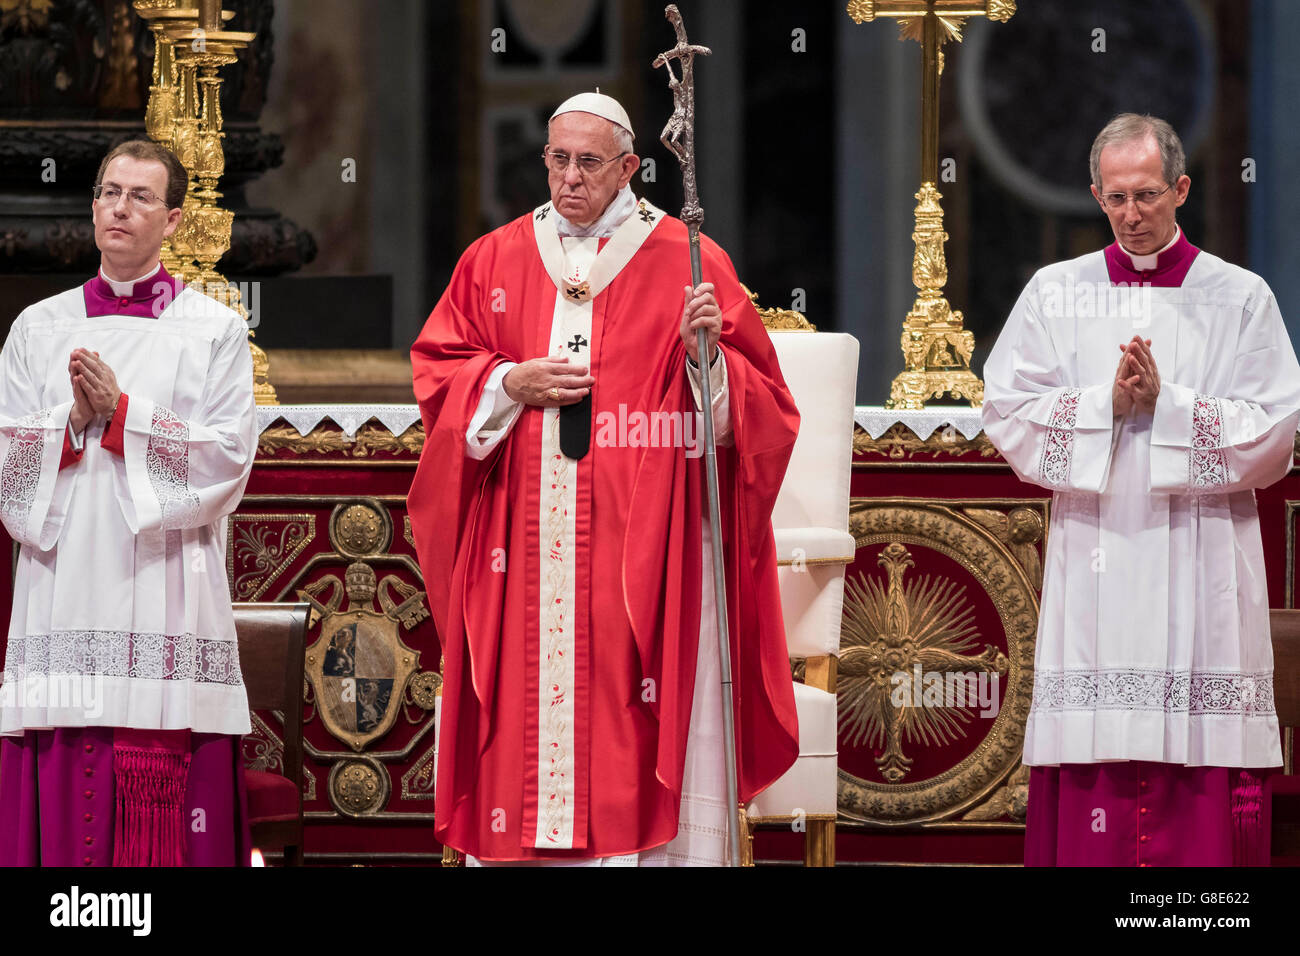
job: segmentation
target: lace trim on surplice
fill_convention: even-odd
[[[132,678],[232,685],[240,685],[242,681],[237,645],[234,641],[198,637],[194,634],[173,635],[100,630],[72,630],[10,637],[4,675],[7,682],[45,675],[72,675]]]
[[[1063,391],[1054,404],[1050,418],[1040,461],[1040,474],[1044,484],[1063,488],[1068,485],[1072,456],[1074,435],[1081,389],[1070,388]]]
[[[1069,671],[1036,671],[1031,709],[1035,713],[1107,710],[1156,711],[1168,714],[1210,714],[1261,717],[1274,715],[1273,677],[1271,671],[1252,674],[1205,671],[1171,671],[1152,669],[1131,668]]]
[[[1196,394],[1193,405],[1191,451],[1189,457],[1189,485],[1195,488],[1213,487],[1227,485],[1229,480],[1226,456],[1221,447],[1223,420],[1220,400],[1214,397]]]
[[[188,486],[189,473],[188,460],[189,426],[166,408],[155,407],[146,452],[146,469],[154,494],[159,502],[163,529],[174,529],[189,526],[199,512],[199,498]]]
[[[20,526],[25,526],[33,504],[41,475],[50,410],[42,409],[21,419],[15,427],[0,473],[1,508],[6,519]]]

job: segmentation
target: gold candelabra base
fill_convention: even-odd
[[[984,385],[982,381],[969,370],[940,371],[927,369],[923,371],[905,371],[896,376],[891,385],[890,397],[885,403],[886,409],[913,410],[925,408],[928,400],[950,394],[955,400],[967,399],[974,408],[982,405]]]
[[[893,409],[922,409],[928,399],[949,395],[977,407],[983,402],[983,382],[970,370],[970,360],[974,350],[974,334],[964,329],[962,312],[952,310],[942,291],[947,279],[944,245],[948,237],[943,228],[942,198],[933,182],[924,182],[916,195],[914,242],[913,283],[920,292],[904,322],[901,345],[905,360],[905,370],[894,379],[885,407]]]
[[[250,339],[249,348],[252,357],[255,401],[257,405],[273,406],[279,404],[277,393],[269,381],[269,358],[263,350]]]

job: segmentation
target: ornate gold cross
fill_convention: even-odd
[[[921,409],[927,400],[949,394],[956,399],[966,398],[972,406],[982,405],[983,383],[969,370],[974,336],[963,328],[963,314],[952,310],[941,291],[947,279],[941,197],[938,191],[939,81],[943,68],[942,44],[951,39],[959,41],[966,19],[980,15],[1004,23],[1016,12],[1015,0],[850,0],[847,14],[858,24],[882,17],[898,18],[902,39],[915,39],[922,47],[922,103],[921,184],[915,214],[913,281],[920,292],[904,323],[902,345],[906,369],[894,379],[886,408]]]

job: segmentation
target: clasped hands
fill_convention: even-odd
[[[1151,341],[1136,335],[1128,344],[1118,346],[1122,354],[1117,370],[1112,393],[1113,412],[1115,416],[1127,415],[1130,410],[1136,408],[1147,413],[1153,413],[1160,390],[1160,379],[1150,347]]]
[[[97,416],[109,419],[114,413],[121,395],[113,370],[99,356],[98,352],[78,348],[71,353],[68,369],[72,385],[74,401],[70,417],[70,424],[75,432],[81,432],[88,423]]]
[[[595,381],[585,364],[579,364],[566,356],[545,356],[523,362],[510,369],[502,380],[502,386],[510,400],[534,406],[555,407],[574,404],[582,400],[590,391]],[[710,283],[702,283],[697,287],[683,286],[683,308],[679,331],[689,357],[699,365],[697,334],[698,329],[706,329],[710,362],[715,355],[721,332],[721,311],[713,294],[714,286]]]

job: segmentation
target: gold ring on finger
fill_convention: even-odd
[[[559,387],[552,387],[549,392],[551,399],[555,401],[559,401],[560,397],[560,391]]]

